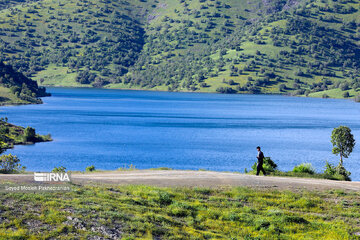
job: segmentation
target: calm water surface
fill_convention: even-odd
[[[8,117],[10,122],[24,126],[34,126],[40,134],[50,133],[55,141],[47,143],[40,143],[30,146],[17,146],[9,152],[17,155],[28,170],[47,171],[59,166],[64,166],[69,170],[84,170],[86,166],[93,165],[99,169],[114,169],[132,164],[141,169],[160,167],[164,166],[177,169],[203,169],[225,171],[243,171],[251,166],[256,159],[256,146],[261,145],[266,156],[270,156],[278,163],[280,170],[290,170],[297,164],[310,161],[318,171],[323,170],[326,159],[337,165],[338,157],[331,154],[330,134],[333,128],[343,124],[351,127],[356,139],[360,139],[360,104],[344,100],[303,98],[259,95],[232,95],[111,90],[67,88],[48,88],[53,96],[43,99],[45,104],[8,107],[1,107],[1,115]],[[349,159],[345,159],[345,165],[352,173],[353,180],[360,180],[360,168],[358,168],[360,154],[359,145],[355,149]]]

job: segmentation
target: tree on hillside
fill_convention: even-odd
[[[340,127],[334,129],[332,132],[331,138],[331,142],[333,145],[332,153],[337,155],[340,154],[340,161],[339,165],[343,165],[343,158],[348,158],[348,157],[351,153],[352,152],[355,145],[355,141],[352,133],[350,128],[345,126],[338,126]]]
[[[34,142],[36,137],[36,133],[34,128],[30,127],[27,127],[24,131],[24,141],[27,142]]]

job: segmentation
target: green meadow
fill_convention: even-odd
[[[216,189],[204,188],[188,188],[184,187],[172,188],[165,188],[145,186],[78,186],[72,185],[72,191],[60,193],[1,193],[0,198],[0,214],[1,218],[0,231],[0,239],[96,239],[100,238],[111,239],[297,239],[360,239],[360,197],[359,193],[336,190],[323,192],[316,192],[300,191],[296,192],[260,189],[253,189],[241,187],[220,187]]]

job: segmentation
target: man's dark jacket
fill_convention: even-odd
[[[260,152],[257,158],[258,158],[258,164],[262,165],[263,164],[264,156],[263,152],[261,150]]]

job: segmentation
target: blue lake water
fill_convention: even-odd
[[[7,151],[17,155],[28,170],[47,171],[62,165],[69,170],[84,170],[86,166],[93,165],[98,169],[115,169],[133,164],[137,168],[141,169],[161,167],[168,167],[176,169],[201,169],[225,171],[243,171],[256,161],[256,145],[262,146],[265,156],[269,156],[276,161],[281,170],[291,170],[295,165],[309,161],[318,171],[322,171],[327,160],[334,164],[338,164],[338,157],[332,154],[330,139],[332,129],[340,125],[346,125],[352,128],[355,138],[360,139],[360,104],[345,100],[303,98],[268,95],[229,95],[194,93],[181,93],[70,88],[47,88],[53,97],[44,98],[44,105],[34,105],[1,107],[1,116],[8,117],[10,122],[18,125],[35,127],[38,133],[43,134],[51,133],[54,141],[27,146],[19,146]],[[360,153],[359,146],[356,146],[353,153],[345,161],[345,167],[352,171],[352,180],[360,180],[360,168],[358,168]]]

